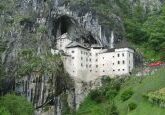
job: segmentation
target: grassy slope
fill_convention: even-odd
[[[119,112],[120,112],[120,115],[165,115],[165,109],[159,108],[159,107],[152,104],[142,97],[143,94],[150,90],[156,90],[165,87],[165,69],[162,69],[154,75],[147,77],[144,78],[142,82],[143,83],[139,83],[140,79],[138,78],[131,78],[130,80],[123,84],[122,88],[117,96],[116,95],[115,102],[117,107]],[[111,102],[105,102],[100,104],[96,104],[96,103],[89,99],[86,99],[86,100],[81,106],[78,112],[78,115],[109,115],[108,112],[109,106],[111,105],[107,104]],[[120,96],[122,92],[130,87],[133,88],[134,92],[135,92],[133,96],[128,100],[124,102],[123,103],[120,99]],[[137,108],[131,112],[127,113],[127,106],[130,102],[134,102],[137,104]]]

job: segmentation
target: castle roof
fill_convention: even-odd
[[[90,49],[86,47],[79,43],[75,41],[73,41],[67,45],[66,48],[73,48],[78,47],[83,48],[88,50]]]

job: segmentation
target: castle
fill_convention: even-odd
[[[107,49],[103,47],[96,44],[90,45],[86,44],[82,44],[75,41],[72,41],[67,33],[65,33],[57,39],[56,46],[58,50],[55,50],[51,49],[52,54],[55,54],[59,52],[60,51],[62,51],[65,55],[62,56],[64,66],[67,72],[74,78],[89,81],[95,79],[101,76],[107,75],[113,77],[117,75],[127,75],[131,73],[134,66],[134,56],[133,58],[134,50],[132,49],[127,47],[125,48],[115,48]]]

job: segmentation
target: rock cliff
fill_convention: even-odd
[[[68,33],[71,37],[71,39],[81,42],[82,40],[90,44],[98,43],[103,46],[110,47],[117,44],[124,39],[124,27],[121,14],[117,14],[121,11],[115,12],[115,10],[119,9],[125,0],[110,0],[108,1],[104,0],[101,2],[107,2],[112,8],[112,12],[108,15],[100,13],[101,9],[96,9],[99,7],[95,7],[97,0],[24,0],[3,0],[0,4],[0,27],[1,51],[0,51],[2,60],[1,61],[5,75],[3,79],[3,88],[0,89],[1,92],[5,93],[12,90],[16,90],[20,94],[26,96],[28,100],[32,102],[34,106],[37,109],[36,114],[55,114],[59,115],[69,111],[74,113],[74,112],[80,103],[87,94],[89,90],[100,85],[100,80],[87,83],[77,80],[72,80],[63,68],[63,65],[59,58],[50,56],[50,52],[51,48],[56,49],[56,38],[65,33]],[[161,6],[161,0],[140,0],[140,3],[147,11],[157,9]],[[136,6],[139,2],[135,0],[127,1],[130,6]],[[114,45],[112,43],[114,39]]]

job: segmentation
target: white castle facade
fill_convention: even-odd
[[[62,36],[57,39],[57,42],[56,46],[59,52],[59,50],[62,50],[64,52],[63,59],[64,66],[67,72],[73,77],[77,79],[79,79],[89,81],[105,75],[107,75],[113,77],[117,75],[127,75],[131,73],[134,66],[133,59],[134,61],[133,53],[134,55],[134,50],[130,48],[121,48],[117,49],[113,48],[109,49],[106,49],[100,46],[96,45],[88,46],[86,44],[86,46],[77,42],[73,41],[70,40],[68,34],[63,34]],[[54,50],[51,50],[52,54],[54,54],[58,52]]]

